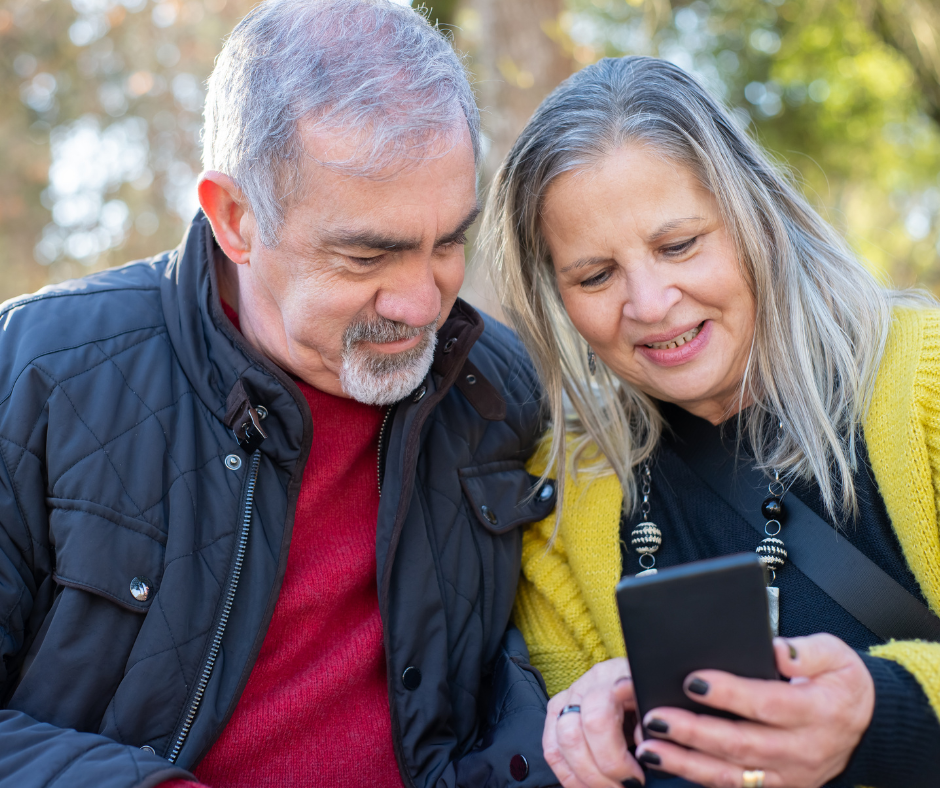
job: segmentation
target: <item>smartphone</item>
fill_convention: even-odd
[[[628,659],[631,667],[640,719],[651,709],[668,706],[730,718],[735,715],[694,702],[682,689],[686,677],[696,670],[717,669],[747,678],[778,679],[773,648],[764,569],[755,553],[743,553],[695,562],[660,570],[655,575],[623,578],[617,586],[616,593]]]

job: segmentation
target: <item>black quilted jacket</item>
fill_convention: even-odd
[[[317,420],[291,378],[248,345],[222,314],[209,261],[216,252],[207,221],[200,213],[177,251],[8,302],[0,313],[0,786],[94,788],[150,787],[193,768],[212,745],[234,710],[264,639],[284,575],[299,486]],[[508,627],[521,549],[519,525],[545,516],[555,503],[548,487],[532,498],[523,464],[540,429],[534,373],[511,334],[459,301],[440,332],[437,357],[424,385],[395,408],[382,433],[382,499],[377,526],[378,583],[388,666],[388,688],[396,753],[406,786],[535,786],[555,783],[540,753],[546,696],[517,631]],[[261,407],[263,442],[248,406]],[[369,752],[353,768],[368,769]]]

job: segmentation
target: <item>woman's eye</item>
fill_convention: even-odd
[[[662,251],[667,255],[672,256],[678,256],[691,249],[698,239],[698,235],[682,243],[670,246],[664,247]]]
[[[580,285],[583,288],[588,288],[600,285],[607,281],[610,275],[608,271],[603,271],[581,282]]]

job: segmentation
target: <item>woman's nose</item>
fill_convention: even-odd
[[[624,316],[631,321],[651,325],[659,324],[665,321],[670,310],[681,300],[682,292],[675,282],[650,266],[642,266],[630,272],[627,283],[627,294],[623,309]]]

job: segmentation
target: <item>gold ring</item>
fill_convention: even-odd
[[[765,773],[761,770],[744,770],[742,777],[742,788],[764,788]]]

